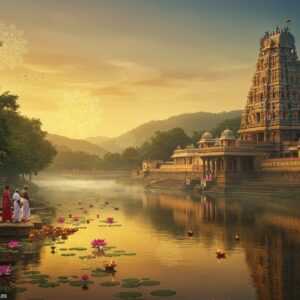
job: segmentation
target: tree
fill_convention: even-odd
[[[189,144],[191,140],[187,134],[186,134],[182,128],[175,128],[168,131],[157,131],[154,136],[152,136],[149,142],[142,145],[141,150],[143,153],[143,159],[152,159],[169,160],[174,150],[179,145],[183,147]]]
[[[228,128],[228,129],[232,130],[233,134],[236,136],[238,135],[238,131],[240,127],[241,123],[241,118],[239,117],[235,117],[237,118],[226,119],[222,122],[217,125],[212,131],[213,136],[216,137],[220,137],[221,134],[224,130]]]
[[[45,138],[47,132],[41,131],[41,122],[36,119],[30,119],[21,115],[18,111],[17,96],[7,93],[0,94],[0,122],[1,126],[0,135],[0,151],[2,154],[0,169],[0,175],[4,176],[8,181],[12,181],[17,178],[20,174],[36,174],[47,166],[52,160],[56,153],[54,146]]]

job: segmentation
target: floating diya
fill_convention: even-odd
[[[112,224],[113,222],[114,224],[114,218],[112,217],[107,217],[106,219],[106,223]]]
[[[218,249],[216,253],[217,257],[217,258],[221,259],[222,258],[226,258],[226,253],[223,251],[219,249]]]
[[[86,220],[86,223],[89,224],[90,222],[90,220]]]
[[[119,207],[114,207],[114,210],[119,210]]]
[[[240,241],[240,237],[237,235],[236,234],[234,238],[235,240],[236,241]]]
[[[189,230],[187,233],[189,237],[193,236],[194,234],[192,230]]]
[[[95,206],[92,204],[89,205],[90,209],[91,208]]]
[[[107,272],[108,271],[115,271],[115,267],[118,265],[112,260],[111,259],[110,263],[105,264],[104,266]]]

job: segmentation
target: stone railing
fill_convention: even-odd
[[[150,172],[194,172],[201,171],[202,169],[202,165],[161,165],[159,169],[150,169]]]
[[[278,158],[274,159],[266,159],[262,161],[261,160],[260,166],[262,170],[266,170],[283,171],[300,171],[300,158]]]

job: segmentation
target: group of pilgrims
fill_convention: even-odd
[[[29,200],[28,187],[25,185],[22,190],[16,189],[13,195],[12,199],[11,199],[9,186],[7,184],[3,192],[2,209],[2,222],[10,222],[17,223],[30,221],[31,217],[30,211]]]

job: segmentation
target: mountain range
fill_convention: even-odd
[[[95,137],[87,139],[88,141],[93,142],[99,146],[111,152],[119,152],[130,146],[139,146],[153,135],[157,131],[165,131],[177,127],[183,128],[187,134],[191,135],[195,131],[203,129],[204,130],[209,130],[213,128],[218,124],[225,120],[241,116],[242,110],[234,110],[234,111],[215,113],[204,112],[188,113],[170,117],[168,119],[151,121],[143,124],[117,137],[103,140],[103,137]]]
[[[95,154],[99,156],[101,156],[107,152],[108,151],[104,149],[100,146],[85,140],[76,139],[72,139],[67,137],[54,134],[49,134],[48,132],[47,137],[47,139],[53,143],[56,147],[58,151],[81,151],[86,152],[90,154]]]
[[[59,151],[67,150],[78,151],[82,151],[101,156],[107,152],[120,152],[126,148],[131,146],[135,147],[140,145],[147,140],[157,131],[165,131],[177,127],[183,128],[187,134],[192,135],[193,131],[202,130],[210,130],[226,119],[234,118],[240,116],[242,112],[241,110],[228,111],[230,112],[213,113],[205,112],[187,113],[175,116],[162,120],[156,120],[145,123],[117,137],[111,138],[102,136],[90,137],[85,140],[73,139],[54,134],[48,134],[48,139],[56,145]]]

